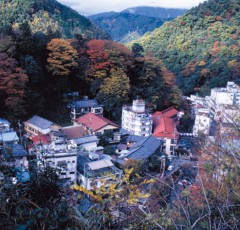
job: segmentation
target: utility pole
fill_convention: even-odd
[[[20,143],[22,146],[22,131],[21,127],[22,127],[20,120],[18,122],[19,129]]]

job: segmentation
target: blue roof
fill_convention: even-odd
[[[35,115],[27,121],[25,121],[36,126],[42,129],[46,129],[50,128],[53,124],[54,123],[50,121],[39,116]]]
[[[163,142],[160,140],[152,136],[149,136],[139,141],[131,147],[125,155],[120,158],[130,158],[136,160],[146,159],[155,153],[159,150]]]
[[[74,101],[68,104],[68,107],[73,108],[79,109],[80,108],[88,108],[92,107],[97,106],[99,105],[97,101],[95,100],[97,99],[82,99],[84,100],[80,100]]]
[[[16,168],[15,171],[16,169],[16,173],[17,181],[18,183],[22,183],[30,181],[30,172],[27,170],[25,170],[21,168]]]
[[[2,150],[3,154],[6,159],[12,158],[23,157],[28,155],[28,154],[26,150],[25,151],[21,144],[14,144],[11,146],[4,146]]]
[[[127,139],[129,143],[130,142],[136,142],[141,141],[146,139],[146,137],[135,135],[129,135]]]

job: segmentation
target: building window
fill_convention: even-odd
[[[68,174],[75,174],[75,172],[71,172]]]
[[[66,161],[58,161],[57,164],[59,166],[66,166]]]

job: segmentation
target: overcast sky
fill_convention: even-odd
[[[86,15],[98,13],[103,12],[114,11],[118,12],[130,7],[137,6],[156,6],[168,8],[190,8],[194,6],[196,6],[200,3],[204,1],[205,0],[57,0],[60,2],[65,5],[69,6],[74,9],[78,11],[80,13]]]

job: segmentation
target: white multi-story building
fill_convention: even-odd
[[[207,99],[210,100],[211,100],[216,104],[234,105],[239,106],[240,104],[240,86],[239,86],[233,82],[227,82],[227,84],[226,88],[215,88],[211,89],[211,93],[210,98]]]
[[[152,133],[152,124],[153,120],[151,115],[146,111],[145,106],[145,101],[143,100],[134,100],[132,106],[123,106],[122,111],[122,129],[128,133],[131,134],[141,136],[150,136]]]
[[[204,98],[197,97],[192,95],[189,99],[192,103],[192,111],[194,115],[195,119],[195,123],[193,129],[193,134],[197,136],[200,132],[207,135],[209,134],[210,125],[212,120],[215,120],[219,124],[225,124],[240,125],[240,87],[233,82],[227,82],[226,88],[213,88],[211,91],[211,95]]]
[[[209,114],[209,109],[203,108],[198,108],[195,115],[195,122],[193,128],[193,133],[196,137],[197,136],[201,133],[207,135],[209,134],[209,132],[211,121]]]
[[[72,182],[76,182],[77,176],[77,152],[76,150],[58,149],[60,150],[49,149],[45,149],[43,152],[43,149],[38,149],[37,152],[38,166],[39,168],[49,166],[56,169],[59,179],[67,179]]]
[[[33,147],[29,148],[29,154],[32,155],[36,155],[38,168],[41,170],[46,167],[48,166],[53,168],[56,169],[56,173],[57,173],[60,180],[67,180],[72,182],[76,182],[77,176],[77,150],[75,149],[68,149],[68,145],[65,142],[53,141],[49,143],[45,144],[43,139],[40,143],[34,142],[35,144]]]
[[[215,88],[211,90],[211,94],[210,96],[206,96],[206,102],[210,110],[210,114],[212,118],[218,122],[221,122],[234,123],[238,117],[237,115],[240,113],[240,87],[233,82],[228,82],[226,88]]]

